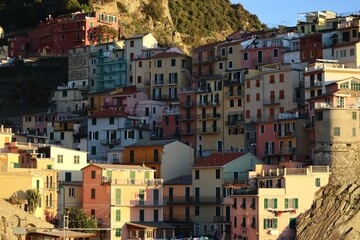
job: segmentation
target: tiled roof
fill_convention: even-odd
[[[154,140],[141,142],[132,144],[127,146],[126,148],[129,147],[140,147],[157,146],[164,146],[168,144],[179,140],[173,139],[169,139],[171,140]]]
[[[90,115],[89,117],[92,118],[99,118],[116,117],[125,117],[129,116],[129,114],[125,112],[115,111],[110,111],[100,110],[102,111],[97,111]]]
[[[175,178],[169,180],[165,182],[164,181],[164,185],[178,185],[191,184],[192,182],[192,175],[181,175],[183,176],[179,176]]]
[[[218,45],[222,43],[223,43],[223,41],[221,42],[216,42],[200,46],[199,47],[194,49],[193,52],[198,52],[212,49],[216,47]]]
[[[134,165],[116,164],[94,164],[92,163],[83,168],[83,169],[90,166],[94,166],[98,167],[102,169],[116,169],[133,170],[137,170],[156,171],[152,169],[141,165]]]
[[[162,53],[155,54],[152,58],[156,59],[157,58],[164,58],[179,57],[187,57],[186,55],[176,52],[160,52]]]
[[[194,167],[202,167],[219,166],[223,166],[228,163],[238,158],[247,154],[248,153],[224,153],[216,152],[218,153],[213,153],[207,157],[199,159],[196,162],[193,166]]]

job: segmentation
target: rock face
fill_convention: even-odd
[[[314,203],[311,209],[298,217],[297,221],[297,239],[302,240],[316,239],[317,240],[326,239],[335,240],[360,239],[360,182],[359,173],[360,169],[359,152],[359,144],[333,143],[331,144],[321,144],[316,150],[315,164],[330,164],[331,169],[331,173],[328,185],[318,191],[315,197]]]
[[[13,205],[1,199],[0,200],[0,240],[13,240],[20,239],[15,235],[13,233],[13,227],[41,228],[53,228],[53,225],[49,223],[39,219],[16,206]]]

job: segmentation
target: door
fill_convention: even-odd
[[[153,199],[154,205],[159,205],[159,190],[158,189],[154,189],[153,195]]]

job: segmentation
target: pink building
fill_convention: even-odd
[[[118,32],[119,28],[118,23],[118,19],[114,16],[109,15],[97,12],[91,12],[87,13],[75,13],[63,15],[53,18],[51,15],[39,24],[35,30],[29,32],[28,37],[24,43],[23,38],[15,39],[14,48],[10,44],[9,51],[9,57],[19,57],[21,54],[24,58],[23,50],[27,51],[26,52],[25,56],[67,56],[69,49],[93,44],[103,42],[111,41],[118,38]],[[100,25],[104,26],[102,30],[96,27]],[[20,47],[24,45],[23,49]]]
[[[196,146],[196,107],[195,109],[196,103],[196,92],[191,89],[192,88],[186,88],[188,89],[183,89],[181,93],[180,94],[180,117],[181,121],[180,126],[180,138],[182,142],[194,147]]]
[[[25,37],[14,37],[16,38],[8,39],[8,57],[11,58],[15,58],[20,59],[25,57],[26,56],[27,44],[27,38]]]
[[[144,239],[168,239],[174,237],[174,227],[163,222],[163,183],[162,179],[154,179],[155,170],[144,166],[136,165],[91,164],[82,169],[83,173],[83,208],[87,215],[97,219],[98,227],[112,229],[102,232],[102,239]]]

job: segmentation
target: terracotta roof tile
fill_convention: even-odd
[[[238,158],[247,154],[248,153],[222,153],[216,152],[218,153],[212,153],[210,156],[203,158],[197,160],[193,167],[199,167],[218,166],[223,166],[228,163]]]

